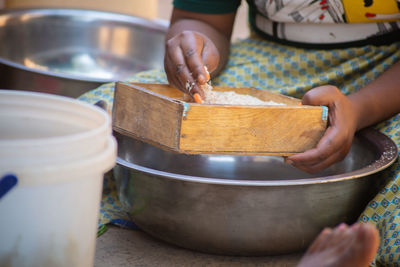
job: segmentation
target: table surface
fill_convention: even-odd
[[[296,266],[302,255],[300,254],[264,257],[238,257],[214,255],[201,253],[177,247],[156,239],[139,230],[128,230],[113,226],[110,226],[107,232],[97,239],[95,261],[94,267],[135,266],[256,266],[279,267],[285,267]]]

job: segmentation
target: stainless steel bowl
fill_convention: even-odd
[[[398,153],[397,148],[391,139],[375,130],[367,129],[357,134],[349,154],[343,161],[334,165],[322,172],[312,175],[303,172],[283,162],[282,158],[263,156],[197,155],[176,154],[164,151],[131,138],[116,134],[119,149],[116,168],[114,168],[120,200],[136,224],[147,233],[173,244],[187,248],[210,253],[237,255],[270,255],[296,252],[305,249],[325,226],[333,226],[341,222],[351,223],[356,220],[368,202],[379,190],[389,177],[381,172],[395,161]]]
[[[164,40],[168,24],[161,21],[152,21],[136,17],[112,13],[87,10],[63,9],[27,9],[25,10],[4,10],[0,12],[0,39],[2,43],[0,47],[0,88],[37,91],[75,97],[106,82],[123,80],[137,72],[163,66]]]

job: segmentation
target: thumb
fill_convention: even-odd
[[[327,85],[318,87],[312,89],[305,94],[302,99],[302,104],[304,105],[308,105],[321,106],[319,105],[331,106],[332,103],[333,105],[333,100],[336,99],[336,96],[342,94],[337,87],[330,85]]]

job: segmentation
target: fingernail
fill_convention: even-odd
[[[347,228],[347,225],[345,223],[341,223],[337,228],[339,230],[343,230]]]
[[[197,93],[196,92],[193,96],[194,99],[196,103],[200,103],[201,104],[203,102],[201,96]]]
[[[285,159],[285,163],[293,165],[291,164],[295,163],[293,161],[289,159]]]
[[[198,79],[197,79],[200,84],[202,84],[206,82],[205,79],[205,78],[201,73],[198,77]]]

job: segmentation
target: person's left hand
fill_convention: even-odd
[[[346,96],[335,86],[326,85],[312,89],[303,96],[302,104],[309,105],[324,105],[329,108],[328,119],[328,127],[324,135],[318,143],[316,147],[305,152],[290,156],[284,160],[302,170],[310,173],[314,173],[324,169],[332,164],[342,160],[346,156],[350,149],[354,135],[357,129],[357,116],[353,104],[350,99]]]

